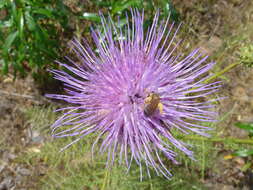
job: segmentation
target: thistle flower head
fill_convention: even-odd
[[[184,58],[180,54],[174,55],[179,43],[175,39],[179,27],[174,31],[174,23],[169,25],[169,19],[160,23],[156,13],[152,24],[145,33],[143,28],[144,14],[133,9],[131,17],[123,29],[114,23],[110,19],[106,19],[101,15],[103,31],[92,30],[92,36],[96,46],[97,52],[93,51],[89,44],[85,40],[81,43],[76,39],[72,41],[71,45],[79,60],[80,64],[68,58],[69,64],[58,63],[73,73],[57,70],[52,70],[53,76],[65,84],[67,95],[58,95],[52,94],[46,96],[62,100],[72,104],[62,109],[64,113],[55,123],[52,127],[53,137],[60,137],[77,136],[72,144],[80,140],[88,134],[97,132],[98,136],[93,145],[92,150],[101,138],[100,151],[108,154],[108,165],[113,164],[116,156],[120,162],[124,162],[129,170],[132,160],[139,164],[142,177],[143,165],[147,167],[148,176],[150,167],[154,169],[158,175],[162,174],[167,177],[171,175],[161,158],[161,154],[176,164],[176,153],[171,150],[173,146],[180,150],[193,159],[193,153],[187,148],[186,144],[174,137],[172,132],[174,129],[186,134],[193,132],[204,136],[210,128],[196,123],[214,122],[215,113],[209,110],[213,106],[210,101],[206,101],[204,97],[216,91],[219,86],[219,82],[208,84],[201,83],[208,77],[207,73],[215,63],[206,63],[207,57],[203,57],[197,48]]]

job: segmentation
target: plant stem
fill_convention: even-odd
[[[203,82],[203,83],[207,83],[212,80],[222,75],[233,68],[240,64],[241,63],[237,62],[235,63],[234,63],[230,65],[229,65],[219,72],[215,74],[209,78],[208,78],[204,81]]]
[[[108,178],[109,169],[107,167],[105,174],[105,178],[104,176],[103,183],[101,189],[102,190],[104,190],[107,184]]]
[[[231,143],[244,144],[253,144],[253,139],[246,139],[230,138],[207,138],[203,137],[191,136],[179,136],[180,139],[189,140],[205,141],[210,142],[222,142],[229,143],[227,142]]]

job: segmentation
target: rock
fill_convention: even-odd
[[[17,185],[22,183],[23,179],[24,178],[20,175],[16,175],[15,180],[15,182]]]
[[[0,173],[2,173],[5,168],[5,164],[1,164],[3,165],[0,165]]]
[[[233,94],[235,98],[242,102],[245,102],[249,100],[249,97],[247,96],[245,88],[241,86],[237,86],[233,91]]]
[[[213,36],[207,41],[200,42],[199,46],[200,48],[200,52],[205,55],[211,55],[216,51],[222,46],[223,42],[220,38],[216,36]]]
[[[3,158],[2,156],[3,161],[7,162],[15,159],[17,156],[14,154],[6,151],[6,152],[3,153]]]
[[[13,177],[9,176],[5,178],[4,179],[0,184],[0,190],[7,190],[11,189],[14,185],[14,182]]]
[[[17,170],[18,173],[24,176],[26,176],[31,175],[31,171],[29,169],[23,168],[18,167]]]
[[[41,135],[39,131],[30,129],[30,130],[27,131],[28,135],[28,138],[32,140],[31,141],[34,143],[41,144],[44,142],[44,137],[42,136]]]

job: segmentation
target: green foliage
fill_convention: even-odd
[[[249,136],[253,136],[253,123],[241,123],[239,122],[235,124],[235,126],[248,132],[249,132]]]
[[[236,151],[231,155],[235,156],[244,157],[253,156],[253,149],[249,150],[251,149],[242,149],[237,151]]]
[[[59,33],[63,30],[67,30],[68,22],[68,17],[69,11],[65,5],[63,4],[61,0],[55,0],[51,1],[47,0],[2,0],[0,6],[1,11],[5,12],[4,18],[0,22],[0,32],[3,39],[0,43],[0,50],[2,59],[1,66],[2,73],[7,74],[10,67],[12,67],[15,75],[18,72],[22,74],[31,70],[37,72],[51,64],[58,57],[59,49],[59,40],[60,38]]]
[[[205,138],[190,134],[182,136],[176,129],[172,131],[174,136],[179,139],[192,146],[190,148],[194,153],[196,161],[190,159],[172,146],[173,150],[179,154],[177,158],[180,164],[175,165],[168,161],[165,162],[166,166],[169,168],[173,175],[170,181],[160,176],[156,176],[156,174],[151,168],[151,179],[149,179],[145,170],[143,170],[144,179],[140,182],[139,166],[133,163],[128,174],[124,166],[117,163],[110,169],[106,169],[106,154],[97,154],[99,146],[94,151],[94,158],[92,159],[91,147],[98,134],[91,134],[62,152],[58,151],[76,138],[72,137],[56,139],[53,140],[47,136],[51,132],[49,127],[56,119],[58,114],[53,113],[54,107],[35,107],[25,111],[28,121],[30,125],[43,133],[48,138],[42,146],[29,147],[27,151],[19,158],[19,162],[32,167],[40,168],[44,166],[45,170],[43,176],[38,176],[37,180],[39,185],[38,189],[52,190],[57,189],[91,189],[116,190],[141,189],[154,190],[173,189],[177,190],[192,189],[206,189],[201,182],[206,179],[206,175],[211,171],[215,172],[214,164],[217,160],[217,156],[220,149],[215,146],[217,137]],[[238,150],[240,148],[246,149],[248,147],[240,145],[233,141],[227,141],[219,137],[218,142],[223,142],[226,149]],[[251,165],[247,163],[241,170],[247,170]],[[230,113],[228,113],[219,119],[222,121],[227,118]],[[239,155],[251,153],[253,151],[241,151]],[[217,127],[212,123],[212,129]]]
[[[150,0],[146,1],[142,0],[107,0],[103,1],[99,0],[93,0],[91,6],[95,8],[93,12],[88,12],[84,11],[83,13],[78,13],[78,18],[86,20],[93,23],[96,23],[95,27],[100,30],[103,37],[105,31],[101,23],[100,24],[101,19],[98,13],[99,10],[106,18],[109,16],[113,19],[112,20],[118,28],[122,28],[127,24],[126,13],[130,18],[132,14],[130,10],[134,10],[136,8],[140,11],[144,10],[145,14],[144,29],[147,29],[152,23],[154,16],[157,12],[158,9],[160,16],[159,20],[167,19],[170,14],[171,21],[179,22],[179,14],[173,5],[172,1],[168,0],[158,0],[154,1]],[[114,40],[118,40],[119,36],[113,35]],[[80,34],[76,36],[80,36]],[[130,20],[131,23],[131,17]]]
[[[95,150],[94,159],[92,159],[91,147],[97,135],[95,133],[84,138],[79,142],[62,152],[58,151],[67,144],[73,141],[74,138],[64,138],[52,140],[51,138],[47,139],[45,145],[38,147],[29,147],[25,154],[21,156],[18,161],[29,166],[39,168],[46,165],[46,170],[43,176],[38,176],[39,189],[70,189],[98,189],[111,190],[146,189],[154,190],[173,189],[177,190],[186,189],[205,189],[201,183],[200,178],[204,178],[206,169],[211,167],[211,161],[215,160],[215,154],[213,154],[214,149],[211,142],[185,140],[186,143],[193,145],[195,154],[198,161],[193,161],[186,156],[175,149],[180,154],[178,157],[180,165],[175,165],[168,161],[165,163],[170,170],[174,175],[172,179],[168,180],[160,176],[156,176],[156,172],[151,169],[151,179],[148,178],[145,168],[143,171],[144,180],[140,182],[140,173],[139,166],[133,163],[129,173],[126,173],[126,169],[124,165],[121,165],[116,162],[114,166],[110,169],[106,169],[106,154],[97,154],[98,150],[98,146]],[[42,131],[45,135],[50,133],[49,127],[55,120],[58,115],[52,111],[56,108],[50,107],[35,107],[25,111],[28,122],[32,127],[36,127],[36,130]]]
[[[240,62],[244,65],[248,67],[252,67],[253,65],[253,44],[248,44],[250,45],[244,45],[244,46],[240,48]]]
[[[251,148],[252,149],[247,149],[243,147],[239,147],[241,148],[239,149],[232,154],[233,156],[246,157],[253,156],[253,149]],[[250,138],[251,137],[252,139],[253,133],[253,124],[251,123],[243,123],[239,122],[235,124],[235,126],[248,132]]]
[[[27,163],[25,164],[39,167],[40,163],[47,166],[46,176],[39,178],[40,184],[40,189],[48,189],[46,190],[55,189],[102,189],[106,190],[113,189],[117,190],[140,189],[152,189],[161,190],[169,188],[178,189],[204,189],[199,180],[199,171],[197,168],[198,163],[185,158],[183,162],[180,166],[167,166],[171,168],[174,175],[172,179],[168,180],[160,176],[156,176],[155,172],[151,171],[152,178],[150,180],[144,171],[144,177],[143,181],[140,181],[139,167],[134,162],[128,174],[125,168],[126,167],[116,164],[110,169],[106,169],[105,162],[106,164],[106,155],[96,155],[92,161],[91,156],[91,146],[95,136],[88,136],[79,143],[75,144],[63,152],[59,152],[59,149],[74,139],[58,139],[53,142],[49,142],[45,144],[39,153],[29,153],[21,158],[21,162]]]
[[[60,0],[55,0],[51,1],[47,0],[2,0],[0,4],[0,10],[3,14],[3,18],[0,22],[0,54],[0,68],[3,74],[7,74],[11,67],[14,74],[19,73],[23,75],[28,71],[32,71],[37,79],[40,77],[42,81],[49,76],[40,76],[41,75],[45,75],[46,68],[54,67],[53,61],[60,58],[60,43],[65,36],[66,31],[70,31],[69,27],[69,17],[71,16],[80,23],[83,19],[97,24],[97,28],[101,27],[98,12],[101,10],[106,17],[109,13],[115,21],[119,15],[121,18],[121,27],[125,25],[126,21],[125,16],[125,12],[130,14],[130,8],[144,9],[146,17],[145,27],[149,26],[157,9],[160,9],[162,17],[167,17],[170,12],[171,14],[171,18],[178,22],[179,16],[171,1],[163,0],[152,1],[134,0],[107,0],[103,1],[99,0],[95,1],[90,1],[92,5],[88,5],[95,11],[91,12],[87,12],[86,4],[82,3],[79,10],[74,13]],[[79,33],[78,37],[83,36],[82,32]]]
[[[246,162],[241,169],[241,170],[245,172],[245,171],[250,170],[252,171],[252,165],[253,151],[252,147],[248,148],[250,147],[244,148],[246,147],[240,147],[230,155],[233,155],[231,156],[246,157],[247,159],[247,161]],[[237,123],[236,122],[235,126],[248,132],[249,136],[251,139],[252,142],[253,140],[252,138],[253,134],[253,124],[251,123],[239,123],[241,122]]]
[[[145,10],[145,26],[147,27],[152,21],[154,15],[159,8],[161,15],[161,17],[166,19],[170,13],[171,19],[177,22],[179,21],[179,14],[176,9],[175,9],[171,0],[158,0],[154,1],[150,0],[146,1],[142,0],[106,0],[104,1],[92,1],[93,5],[94,6],[95,6],[97,10],[104,8],[108,11],[104,12],[104,14],[105,14],[109,13],[113,18],[119,16],[122,18],[125,18],[125,14],[122,13],[128,12],[129,15],[130,13],[130,8],[137,8],[140,10]],[[84,19],[91,21],[99,22],[100,18],[97,13],[84,12],[79,18]]]

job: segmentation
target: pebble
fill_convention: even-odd
[[[29,139],[32,139],[30,140],[34,143],[42,144],[44,141],[43,135],[42,137],[39,131],[30,129],[30,130],[27,131]]]

